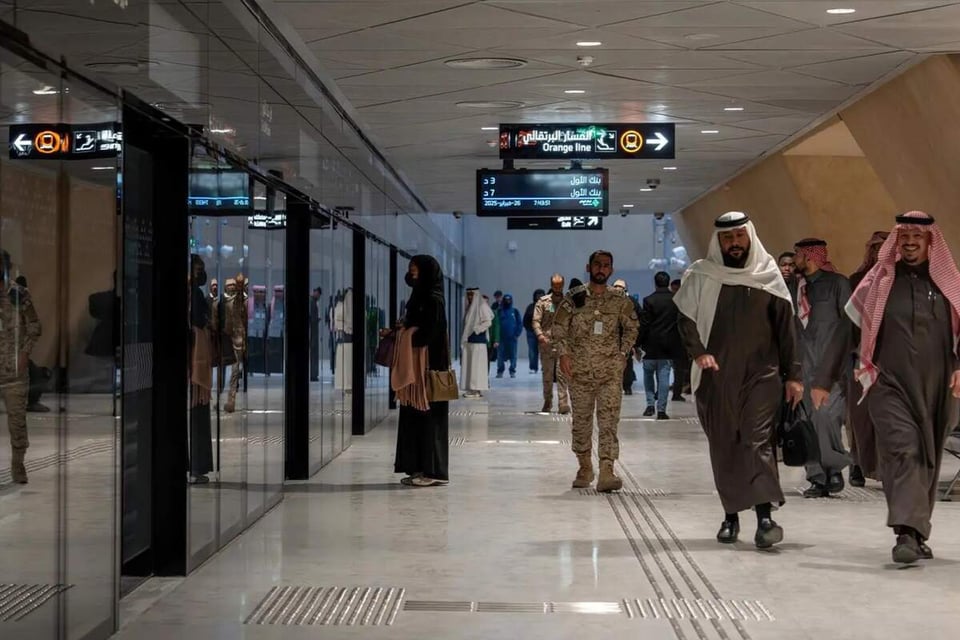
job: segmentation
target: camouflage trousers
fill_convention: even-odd
[[[606,381],[584,380],[574,380],[570,385],[573,416],[572,439],[572,449],[575,454],[591,453],[592,448],[593,418],[595,412],[599,433],[599,447],[598,456],[601,461],[607,460],[616,461],[619,457],[619,443],[617,434],[621,408],[622,395],[621,380],[617,377]]]
[[[29,379],[25,376],[0,382],[0,391],[6,408],[8,427],[10,434],[11,447],[15,450],[26,450],[29,446],[26,418],[26,409],[28,401]]]
[[[242,374],[242,368],[244,365],[244,353],[240,350],[234,349],[235,362],[231,366],[231,374],[229,384],[229,390],[228,397],[231,402],[234,401],[238,392]]]
[[[559,358],[547,348],[541,351],[541,366],[543,385],[543,398],[545,403],[552,406],[553,398],[553,387],[556,382],[559,399],[559,409],[562,411],[570,408],[570,396],[567,382],[559,368]]]

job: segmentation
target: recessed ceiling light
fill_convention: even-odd
[[[267,198],[266,196],[256,196],[255,195],[254,200],[260,201],[264,201],[268,199]]]
[[[446,60],[444,64],[453,68],[473,70],[506,69],[523,67],[528,64],[526,60],[515,58],[501,58],[480,57],[476,58],[466,58]]]
[[[633,208],[636,206],[633,204],[624,204],[623,203],[622,208]]]
[[[211,129],[209,133],[218,134],[231,134],[235,133],[235,129],[225,128],[220,128],[216,129]]]
[[[725,106],[724,111],[733,112],[739,112],[744,111],[744,107],[726,107]]]
[[[691,34],[684,36],[687,39],[695,41],[701,41],[714,39],[719,38],[719,35],[710,33],[698,33],[694,34]]]
[[[575,44],[580,47],[594,47],[601,46],[603,42],[597,41],[580,41]]]
[[[843,15],[855,13],[857,9],[849,8],[834,8],[827,10],[827,13],[833,15]]]
[[[461,108],[486,109],[504,109],[517,108],[525,106],[525,102],[515,101],[463,101],[455,104]]]
[[[499,127],[493,126],[488,126],[484,127],[481,127],[481,130],[486,131],[495,131],[499,130]]]
[[[573,89],[569,90],[565,90],[564,93],[567,94],[585,94],[586,92],[585,90]]]
[[[653,189],[648,187],[645,187],[640,189],[641,192],[649,192],[653,191]]]
[[[117,167],[111,166],[95,166],[90,168],[94,171],[100,171],[113,170]]]
[[[701,133],[704,134],[718,134],[719,132],[719,130],[702,130]]]
[[[667,166],[662,168],[665,171],[673,171],[677,170],[677,167],[675,166]]]
[[[33,94],[38,96],[55,95],[59,94],[59,90],[49,85],[46,85],[39,89],[33,90]]]

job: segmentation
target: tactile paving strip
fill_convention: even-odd
[[[9,622],[21,620],[60,593],[69,589],[72,585],[52,584],[35,584],[31,585],[19,584],[0,584],[0,621]]]
[[[405,589],[394,587],[327,587],[286,586],[272,588],[243,624],[268,625],[364,625],[371,626],[392,625],[400,609],[405,593]]]

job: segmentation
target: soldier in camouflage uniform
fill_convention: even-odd
[[[572,450],[577,456],[580,466],[573,484],[574,488],[588,488],[594,477],[591,452],[592,448],[593,416],[596,411],[599,434],[599,448],[600,472],[596,489],[602,492],[619,490],[623,482],[613,473],[614,464],[620,455],[617,434],[622,399],[621,384],[626,359],[636,341],[639,329],[639,320],[632,302],[624,293],[606,285],[613,271],[613,255],[605,251],[598,251],[591,255],[587,268],[591,279],[590,284],[572,290],[566,295],[557,312],[552,329],[554,343],[560,358],[560,369],[569,382],[573,409]]]
[[[231,375],[227,403],[223,406],[226,412],[231,413],[235,411],[236,400],[245,360],[247,327],[247,297],[244,290],[245,277],[240,273],[236,278],[227,280],[223,304],[224,316],[222,329],[225,340],[230,342],[233,352],[234,361],[231,365]]]
[[[533,330],[540,344],[544,402],[541,412],[548,412],[552,411],[553,393],[553,384],[557,384],[559,400],[559,414],[568,414],[570,410],[568,385],[566,380],[559,370],[557,353],[551,337],[556,311],[562,301],[564,296],[563,292],[564,280],[563,276],[557,273],[552,276],[550,293],[540,298],[535,305],[532,324]]]
[[[11,263],[9,254],[2,252],[3,293],[0,297],[0,393],[5,403],[12,450],[11,472],[14,483],[26,484],[28,480],[24,464],[25,452],[29,445],[26,420],[26,411],[29,388],[29,356],[41,333],[41,325],[28,292],[13,281],[11,275]]]

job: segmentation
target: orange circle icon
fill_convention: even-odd
[[[39,153],[48,154],[58,153],[61,149],[63,142],[62,137],[56,132],[48,130],[37,134],[34,141],[34,147]]]
[[[644,142],[644,138],[637,130],[626,130],[620,137],[620,146],[623,151],[629,153],[636,153],[642,149]]]

